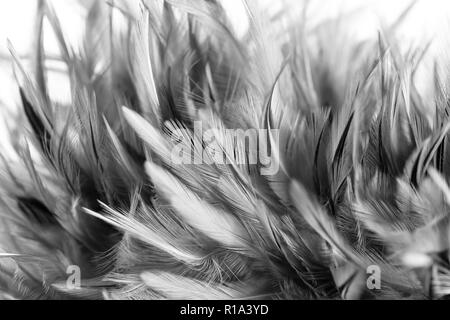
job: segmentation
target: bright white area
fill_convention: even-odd
[[[8,55],[6,40],[10,40],[17,51],[25,57],[30,50],[34,24],[34,16],[37,0],[1,0],[0,5],[0,77],[0,113],[4,107],[14,107],[17,96],[17,88],[11,76],[10,62],[6,59]],[[350,31],[354,37],[374,37],[382,24],[394,21],[399,15],[411,2],[410,0],[311,0],[311,5],[308,16],[312,23],[324,18],[336,16],[341,13],[349,13],[349,20],[353,26]],[[435,55],[448,59],[447,53],[450,43],[447,39],[447,35],[450,28],[450,0],[418,0],[415,6],[400,29],[402,40],[419,44],[425,43],[424,39],[429,40],[434,39],[434,44],[430,52]],[[80,3],[86,6],[89,2],[102,0],[53,0],[52,2],[60,18],[64,30],[71,41],[76,42],[83,30],[81,23],[84,12]],[[228,11],[238,33],[245,29],[247,24],[244,8],[239,0],[221,0]],[[49,79],[51,92],[59,99],[65,100],[68,94],[67,89],[62,78],[55,74],[50,74]],[[290,5],[293,11],[300,9],[301,0],[248,0],[259,1],[276,11],[285,4]],[[58,52],[57,46],[50,32],[46,32],[45,43],[48,54],[54,54]]]

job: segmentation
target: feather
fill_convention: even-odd
[[[245,249],[247,235],[237,219],[203,201],[196,195],[191,192],[181,185],[173,176],[151,163],[146,162],[146,172],[152,180],[156,187],[170,203],[176,211],[189,224],[211,238],[226,246],[237,248]]]
[[[191,264],[195,264],[202,260],[202,258],[193,252],[189,252],[189,250],[184,250],[166,240],[162,235],[158,234],[157,230],[153,230],[138,222],[131,218],[128,218],[104,205],[109,215],[102,215],[85,208],[85,212],[114,226],[126,231],[131,235],[156,247],[172,255],[179,260]]]
[[[236,289],[232,287],[228,287],[224,285],[218,285],[203,283],[199,281],[172,275],[165,273],[154,273],[146,272],[141,275],[142,279],[147,286],[153,290],[161,293],[165,298],[173,300],[185,300],[194,298],[194,300],[222,300],[239,298],[246,293],[242,291],[243,288]]]
[[[256,1],[243,1],[245,26],[238,35],[226,8],[217,0],[187,0],[83,2],[85,22],[80,48],[71,44],[64,30],[68,28],[48,1],[39,0],[31,52],[21,57],[8,42],[15,79],[20,90],[18,115],[7,119],[7,148],[0,150],[0,298],[45,299],[436,299],[449,297],[450,171],[448,86],[440,72],[442,61],[435,62],[432,90],[419,90],[416,75],[426,61],[424,57],[431,43],[403,50],[395,32],[413,6],[413,2],[395,21],[378,32],[378,39],[358,40],[347,36],[353,13],[314,23],[307,2],[297,7],[286,2],[279,9]],[[61,102],[50,92],[48,74],[53,71],[50,61],[63,65],[58,71],[69,82],[70,98]],[[60,50],[57,56],[46,54],[44,21],[48,21]],[[81,267],[80,290],[66,288],[68,266]],[[371,290],[367,285],[367,267],[378,267],[381,272],[381,289]],[[182,161],[174,161],[174,153],[183,150]],[[243,133],[247,137],[242,141],[236,136]]]

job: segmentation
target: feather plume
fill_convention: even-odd
[[[188,0],[85,2],[88,11],[81,48],[74,48],[67,40],[64,25],[49,1],[39,0],[30,68],[9,44],[20,100],[22,120],[11,126],[10,142],[15,154],[0,151],[0,299],[249,299],[253,297],[277,299],[442,299],[450,296],[450,197],[449,98],[436,66],[434,81],[436,99],[431,103],[417,90],[414,76],[428,48],[400,49],[394,32],[412,6],[391,26],[385,26],[377,39],[362,41],[347,39],[344,15],[311,28],[307,25],[307,6],[299,13],[286,9],[275,13],[252,1],[242,1],[249,27],[238,35],[220,1]],[[60,49],[60,58],[71,89],[70,102],[59,103],[48,93],[48,60],[43,43],[45,19],[49,21]],[[366,272],[380,269],[380,286],[371,286]],[[182,163],[174,161],[174,152],[183,150]]]

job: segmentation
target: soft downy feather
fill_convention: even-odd
[[[354,41],[345,36],[345,19],[341,17],[313,26],[308,25],[307,6],[299,13],[288,6],[276,14],[252,1],[242,1],[249,24],[245,33],[237,36],[220,1],[167,0],[84,2],[88,10],[82,48],[73,48],[66,40],[63,23],[49,1],[40,1],[30,68],[9,44],[25,126],[17,122],[9,139],[16,154],[0,153],[0,201],[2,228],[0,243],[0,298],[10,299],[330,299],[441,299],[449,297],[449,155],[448,95],[436,69],[436,99],[431,104],[417,91],[414,77],[426,48],[403,50],[397,45],[394,31],[402,19],[385,29],[376,40]],[[48,19],[61,49],[59,61],[67,67],[63,72],[70,82],[71,94],[67,103],[55,102],[48,92],[47,68],[42,23]],[[279,130],[257,138],[257,146],[228,137],[227,130]],[[261,153],[261,142],[279,170],[270,176],[261,174],[267,163],[248,163],[252,155]],[[381,288],[374,290],[367,286],[367,267],[378,266],[381,271]],[[81,269],[80,288],[67,288],[68,270],[75,265]],[[202,158],[202,163],[173,163],[174,148],[188,149],[187,160]],[[346,49],[336,55],[330,43]],[[203,134],[208,132],[212,141],[205,141]]]

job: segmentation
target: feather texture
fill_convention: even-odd
[[[435,70],[436,99],[431,104],[417,91],[414,76],[427,48],[402,52],[392,34],[408,11],[374,41],[347,41],[344,17],[308,29],[305,19],[287,10],[275,14],[252,1],[242,1],[249,24],[244,33],[237,35],[221,2],[172,0],[131,2],[119,0],[106,4],[94,0],[86,17],[86,29],[81,48],[73,48],[66,40],[64,25],[49,2],[40,0],[31,69],[15,52],[13,44],[9,45],[20,95],[23,122],[17,122],[9,140],[17,154],[1,152],[0,173],[0,249],[0,298],[79,299],[241,299],[256,297],[274,299],[441,299],[450,296],[450,197],[449,98],[443,82]],[[59,103],[48,93],[46,56],[43,41],[43,20],[48,19],[58,42],[71,89],[70,102]],[[379,268],[381,287],[370,286],[367,271]],[[73,278],[69,271],[80,271],[77,291],[67,281]],[[183,150],[182,164],[172,160],[175,150]],[[341,48],[338,55],[331,48]]]

